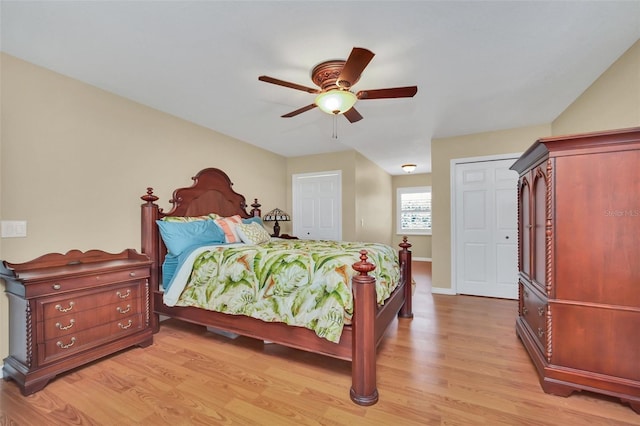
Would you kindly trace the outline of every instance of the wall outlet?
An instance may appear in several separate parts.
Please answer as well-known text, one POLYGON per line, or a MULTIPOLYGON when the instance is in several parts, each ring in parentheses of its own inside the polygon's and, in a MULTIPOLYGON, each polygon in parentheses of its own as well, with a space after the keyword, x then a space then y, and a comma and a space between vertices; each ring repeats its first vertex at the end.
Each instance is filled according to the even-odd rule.
POLYGON ((6 220, 4 221, 0 221, 1 229, 0 237, 4 238, 27 237, 27 221, 10 221, 6 220))

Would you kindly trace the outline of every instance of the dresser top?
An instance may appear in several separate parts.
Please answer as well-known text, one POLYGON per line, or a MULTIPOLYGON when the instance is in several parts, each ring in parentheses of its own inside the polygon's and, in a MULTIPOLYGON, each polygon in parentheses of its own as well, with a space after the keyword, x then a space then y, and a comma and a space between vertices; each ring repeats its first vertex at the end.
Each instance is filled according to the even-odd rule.
POLYGON ((126 249, 120 253, 114 254, 98 250, 92 250, 85 252, 77 250, 71 250, 65 254, 57 253, 49 253, 27 262, 21 263, 11 263, 4 261, 0 264, 0 278, 7 280, 19 280, 24 281, 48 279, 52 277, 75 276, 92 273, 103 270, 116 270, 151 264, 148 256, 139 253, 132 249, 126 249))

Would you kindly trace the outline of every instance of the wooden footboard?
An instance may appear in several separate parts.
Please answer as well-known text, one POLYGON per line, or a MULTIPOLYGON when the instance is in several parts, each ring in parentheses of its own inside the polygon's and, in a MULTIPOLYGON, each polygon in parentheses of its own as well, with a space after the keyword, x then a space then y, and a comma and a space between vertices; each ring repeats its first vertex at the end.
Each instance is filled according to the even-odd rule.
MULTIPOLYGON (((224 314, 193 307, 170 307, 164 304, 161 286, 161 272, 166 250, 162 241, 156 221, 165 216, 177 216, 198 215, 216 211, 224 215, 240 214, 243 218, 252 216, 245 211, 244 198, 231 190, 231 184, 225 173, 217 169, 205 169, 193 178, 194 186, 176 190, 172 201, 174 208, 166 214, 154 203, 158 200, 150 187, 142 198, 145 202, 141 207, 141 251, 150 257, 152 261, 150 283, 152 290, 151 309, 153 313, 151 324, 155 333, 159 330, 159 316, 161 315, 287 346, 352 362, 352 384, 350 392, 351 399, 358 405, 374 405, 378 399, 376 384, 376 349, 390 323, 397 317, 412 318, 412 305, 411 246, 405 237, 400 245, 399 257, 401 272, 401 283, 381 307, 377 305, 374 278, 368 274, 376 267, 367 261, 366 252, 361 253, 361 260, 352 266, 359 273, 351 279, 354 298, 354 312, 351 326, 345 326, 339 342, 333 343, 316 335, 314 331, 300 327, 289 326, 283 323, 271 323, 245 316, 224 314), (211 204, 219 199, 230 200, 233 196, 239 200, 235 209, 227 204, 223 206, 211 204), (222 196, 212 196, 211 192, 220 192, 222 196), (198 204, 197 208, 189 207, 198 204)), ((254 212, 260 206, 254 202, 254 212)))

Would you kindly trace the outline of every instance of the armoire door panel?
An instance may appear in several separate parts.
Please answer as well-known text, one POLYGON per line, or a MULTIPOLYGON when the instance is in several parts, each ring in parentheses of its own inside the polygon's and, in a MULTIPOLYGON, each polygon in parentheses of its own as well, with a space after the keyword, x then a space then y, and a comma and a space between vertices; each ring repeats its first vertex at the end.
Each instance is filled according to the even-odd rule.
POLYGON ((627 306, 640 306, 640 197, 640 151, 600 152, 587 156, 562 157, 557 159, 556 178, 566 184, 556 190, 557 264, 557 279, 565 283, 557 290, 556 298, 565 299, 580 291, 582 301, 627 306), (636 286, 636 291, 630 292, 622 290, 636 286))

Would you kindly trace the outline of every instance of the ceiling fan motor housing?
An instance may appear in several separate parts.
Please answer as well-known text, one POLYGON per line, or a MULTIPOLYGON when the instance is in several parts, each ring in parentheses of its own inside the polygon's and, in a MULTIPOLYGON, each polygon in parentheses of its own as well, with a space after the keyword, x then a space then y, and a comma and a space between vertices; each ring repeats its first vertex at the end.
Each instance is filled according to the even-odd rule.
POLYGON ((354 82, 342 81, 337 81, 346 62, 345 60, 329 60, 321 63, 315 66, 312 71, 311 74, 312 81, 324 91, 325 91, 337 88, 347 90, 359 80, 359 76, 354 82))

